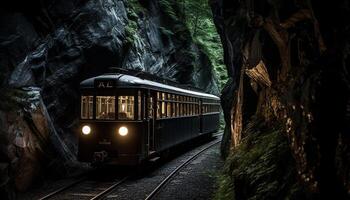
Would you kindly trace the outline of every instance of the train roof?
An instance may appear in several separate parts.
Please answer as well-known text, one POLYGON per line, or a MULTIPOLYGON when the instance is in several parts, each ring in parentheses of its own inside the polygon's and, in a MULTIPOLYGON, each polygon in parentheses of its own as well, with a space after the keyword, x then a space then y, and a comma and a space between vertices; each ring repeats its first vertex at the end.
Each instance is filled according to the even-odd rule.
POLYGON ((95 88, 95 82, 98 81, 114 81, 116 89, 117 88, 124 88, 122 87, 131 88, 135 88, 139 87, 146 88, 163 91, 173 92, 182 94, 187 95, 195 96, 204 98, 208 98, 218 100, 220 100, 220 98, 214 95, 202 92, 185 89, 165 84, 149 80, 143 79, 138 77, 125 74, 115 73, 113 74, 106 74, 90 78, 85 80, 80 83, 80 88, 85 89, 91 89, 95 88))

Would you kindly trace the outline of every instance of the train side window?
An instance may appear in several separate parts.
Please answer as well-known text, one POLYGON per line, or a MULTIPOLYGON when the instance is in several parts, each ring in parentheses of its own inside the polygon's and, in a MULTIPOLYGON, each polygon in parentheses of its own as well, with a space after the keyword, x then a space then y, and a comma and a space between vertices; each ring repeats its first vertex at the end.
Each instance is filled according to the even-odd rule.
POLYGON ((186 103, 186 97, 183 97, 183 116, 186 116, 187 109, 186 108, 187 104, 186 103))
POLYGON ((113 120, 115 119, 115 96, 96 96, 96 119, 113 120))
POLYGON ((189 115, 193 115, 193 106, 192 101, 189 105, 189 115))
POLYGON ((161 104, 161 118, 167 117, 166 116, 166 106, 164 101, 162 101, 161 104))
POLYGON ((172 117, 175 117, 176 115, 176 105, 173 101, 171 104, 173 105, 171 106, 172 108, 171 107, 172 113, 172 117))
POLYGON ((171 102, 167 102, 167 117, 171 117, 171 102))
POLYGON ((176 102, 175 104, 176 99, 175 95, 172 95, 171 101, 172 99, 171 107, 172 113, 172 117, 175 117, 176 115, 176 102))
POLYGON ((93 119, 93 96, 81 96, 81 119, 93 119))
MULTIPOLYGON (((190 110, 189 110, 189 103, 186 103, 186 116, 189 116, 190 113, 190 110)), ((187 100, 186 102, 188 102, 187 100)), ((187 99, 188 100, 188 99, 187 99)))
POLYGON ((158 119, 161 118, 161 103, 158 99, 157 104, 157 117, 158 119))
POLYGON ((150 97, 148 99, 148 116, 151 120, 153 117, 153 99, 154 98, 150 97))
POLYGON ((138 120, 141 120, 142 117, 141 114, 142 116, 141 107, 142 109, 141 104, 141 91, 138 91, 138 120))
POLYGON ((179 103, 180 101, 179 106, 179 116, 183 116, 183 107, 182 96, 179 97, 179 103))
POLYGON ((197 115, 196 110, 196 104, 193 104, 193 115, 197 115))
POLYGON ((184 104, 182 102, 180 105, 180 112, 181 116, 184 116, 184 104))
POLYGON ((175 106, 176 108, 174 109, 176 109, 175 114, 176 117, 180 116, 179 115, 179 103, 177 102, 176 101, 175 106))
POLYGON ((134 96, 119 96, 118 99, 118 119, 121 120, 133 120, 134 118, 134 96))

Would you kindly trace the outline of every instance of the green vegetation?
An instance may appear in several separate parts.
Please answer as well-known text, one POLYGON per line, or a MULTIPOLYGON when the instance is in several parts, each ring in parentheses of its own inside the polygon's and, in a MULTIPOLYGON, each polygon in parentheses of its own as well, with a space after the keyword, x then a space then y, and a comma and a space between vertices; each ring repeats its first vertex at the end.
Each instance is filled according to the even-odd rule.
POLYGON ((294 160, 291 154, 287 139, 283 132, 281 127, 277 125, 272 128, 267 128, 262 120, 257 119, 253 119, 248 125, 244 133, 246 136, 239 147, 232 152, 226 161, 223 172, 218 178, 219 188, 216 194, 216 199, 304 199, 309 199, 305 195, 305 189, 298 182, 296 178, 296 170, 294 160))
POLYGON ((228 79, 225 65, 223 59, 223 50, 220 39, 213 21, 213 17, 209 6, 207 0, 181 0, 177 1, 167 0, 159 0, 159 4, 162 10, 170 19, 174 23, 171 28, 171 31, 166 31, 169 29, 161 29, 164 34, 171 35, 175 34, 175 36, 183 40, 189 39, 185 38, 187 34, 182 33, 189 31, 189 35, 192 39, 204 53, 208 56, 210 61, 213 66, 218 86, 221 90, 228 79))
POLYGON ((127 9, 128 23, 126 27, 125 28, 125 32, 127 41, 130 45, 134 40, 136 36, 137 38, 138 26, 137 21, 139 17, 137 16, 140 14, 144 13, 145 11, 141 4, 140 4, 138 0, 130 0, 127 5, 127 9))
MULTIPOLYGON (((166 19, 167 23, 172 25, 159 27, 160 32, 165 35, 171 37, 175 37, 178 39, 183 41, 194 42, 198 45, 199 49, 207 55, 214 69, 214 75, 216 76, 217 84, 221 90, 228 79, 228 78, 223 59, 223 50, 220 39, 213 21, 211 10, 208 4, 207 0, 199 0, 195 1, 191 0, 181 0, 177 1, 169 0, 158 0, 158 4, 166 19)), ((130 0, 127 4, 128 23, 125 29, 126 36, 129 43, 132 43, 137 35, 138 26, 137 21, 141 13, 146 13, 146 9, 141 5, 139 0, 130 0)), ((194 55, 185 55, 192 59, 194 55)), ((191 53, 191 51, 189 50, 184 53, 191 53)))
POLYGON ((175 34, 170 30, 164 27, 159 27, 160 32, 164 34, 164 35, 171 36, 175 34))
POLYGON ((180 7, 183 13, 183 18, 187 26, 191 33, 193 39, 199 46, 208 56, 214 68, 215 74, 217 78, 218 84, 221 90, 228 79, 226 68, 224 64, 223 57, 223 49, 220 38, 214 25, 212 13, 207 0, 199 0, 195 1, 189 0, 179 0, 180 7))
POLYGON ((159 0, 159 4, 162 9, 162 11, 168 15, 173 21, 177 21, 178 19, 177 12, 175 8, 177 5, 177 1, 167 0, 159 0))

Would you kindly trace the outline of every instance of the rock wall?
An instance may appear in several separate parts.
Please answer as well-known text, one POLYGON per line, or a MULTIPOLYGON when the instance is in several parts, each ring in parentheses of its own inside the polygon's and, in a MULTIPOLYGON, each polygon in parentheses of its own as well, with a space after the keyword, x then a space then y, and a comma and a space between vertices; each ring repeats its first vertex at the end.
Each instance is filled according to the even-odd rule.
MULTIPOLYGON (((282 131, 278 132, 286 136, 291 153, 295 162, 291 168, 295 167, 295 171, 291 170, 298 179, 286 179, 307 187, 305 192, 311 195, 295 199, 314 198, 331 199, 338 195, 340 199, 349 198, 349 153, 348 149, 349 115, 349 65, 348 61, 349 47, 349 22, 345 20, 349 17, 350 10, 348 1, 325 2, 302 0, 274 1, 257 1, 253 0, 239 1, 211 0, 211 6, 214 14, 215 22, 223 44, 225 53, 225 62, 229 74, 231 78, 223 91, 222 100, 227 125, 223 143, 223 153, 227 156, 229 147, 233 147, 230 158, 227 164, 231 166, 226 172, 230 179, 232 195, 239 199, 249 199, 256 195, 262 198, 272 199, 293 198, 287 191, 297 191, 287 185, 284 191, 277 191, 272 188, 265 191, 264 196, 259 196, 259 192, 256 188, 256 183, 278 181, 278 177, 269 179, 253 179, 269 173, 269 168, 261 168, 253 173, 249 170, 258 165, 259 160, 248 164, 246 168, 232 164, 244 147, 240 147, 241 143, 246 144, 246 137, 260 137, 258 133, 252 136, 247 136, 249 127, 253 120, 262 119, 265 126, 272 128, 277 125, 282 127, 282 131), (243 181, 246 185, 242 189, 235 180, 243 181)), ((276 174, 280 170, 273 169, 276 174)), ((253 149, 258 147, 251 145, 253 149)))
POLYGON ((117 67, 138 69, 171 79, 183 84, 189 84, 215 94, 219 93, 212 70, 211 62, 208 57, 192 40, 191 35, 183 22, 176 18, 178 9, 175 4, 170 4, 166 1, 148 0, 129 0, 75 0, 71 1, 55 0, 41 0, 19 1, 1 1, 0 32, 0 79, 2 95, 0 99, 0 136, 1 140, 0 149, 0 196, 5 196, 11 191, 9 197, 14 197, 13 188, 20 191, 26 189, 46 171, 50 170, 63 174, 73 166, 78 165, 75 155, 77 150, 76 131, 79 113, 77 108, 79 82, 89 77, 108 72, 110 67, 117 67))

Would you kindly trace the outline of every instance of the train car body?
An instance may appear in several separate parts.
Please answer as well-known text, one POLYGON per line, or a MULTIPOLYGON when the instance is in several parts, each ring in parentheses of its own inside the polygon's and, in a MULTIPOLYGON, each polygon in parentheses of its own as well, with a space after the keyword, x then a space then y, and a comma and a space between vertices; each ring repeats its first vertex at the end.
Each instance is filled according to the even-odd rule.
POLYGON ((80 85, 81 93, 80 108, 81 114, 80 119, 79 136, 78 159, 83 162, 105 162, 114 163, 120 165, 135 165, 179 144, 195 138, 204 134, 210 134, 218 130, 219 122, 219 112, 220 106, 218 97, 213 95, 172 86, 156 82, 125 74, 107 74, 84 80, 80 85))

